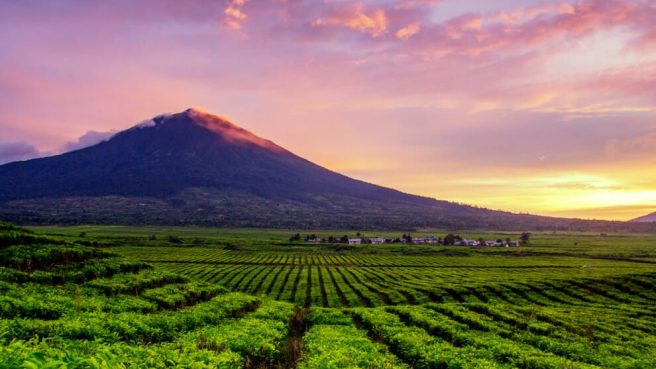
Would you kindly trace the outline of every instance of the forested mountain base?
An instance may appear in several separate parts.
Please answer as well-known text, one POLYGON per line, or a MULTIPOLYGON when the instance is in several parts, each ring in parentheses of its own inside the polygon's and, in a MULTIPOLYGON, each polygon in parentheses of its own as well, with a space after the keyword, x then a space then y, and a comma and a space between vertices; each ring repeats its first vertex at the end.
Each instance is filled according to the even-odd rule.
MULTIPOLYGON (((446 249, 442 247, 367 247, 339 250, 327 246, 279 245, 276 234, 252 235, 251 242, 241 242, 233 233, 233 243, 216 242, 212 235, 197 230, 192 237, 167 238, 168 246, 149 235, 90 228, 79 234, 79 229, 35 229, 36 233, 2 224, 0 233, 0 368, 325 368, 550 368, 656 368, 656 265, 652 247, 633 238, 614 248, 601 244, 582 251, 565 239, 549 254, 547 237, 536 237, 531 246, 515 250, 446 249)), ((582 235, 593 244, 602 239, 582 235)))

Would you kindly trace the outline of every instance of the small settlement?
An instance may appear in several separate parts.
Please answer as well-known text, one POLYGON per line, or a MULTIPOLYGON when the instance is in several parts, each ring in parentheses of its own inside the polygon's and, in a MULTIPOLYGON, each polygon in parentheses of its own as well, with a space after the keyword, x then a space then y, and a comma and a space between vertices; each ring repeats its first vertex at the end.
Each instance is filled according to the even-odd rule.
MULTIPOLYGON (((463 238, 457 235, 450 234, 444 237, 439 237, 433 236, 417 237, 405 234, 400 237, 395 238, 385 237, 365 237, 359 234, 355 237, 351 237, 347 236, 322 238, 315 235, 306 235, 305 241, 311 243, 323 243, 338 244, 340 243, 352 245, 369 244, 391 244, 400 243, 422 245, 463 246, 486 247, 518 247, 526 243, 528 237, 525 232, 522 236, 523 241, 507 239, 486 240, 481 238, 477 239, 469 239, 463 238)), ((299 234, 295 234, 289 241, 297 241, 301 239, 299 234)))

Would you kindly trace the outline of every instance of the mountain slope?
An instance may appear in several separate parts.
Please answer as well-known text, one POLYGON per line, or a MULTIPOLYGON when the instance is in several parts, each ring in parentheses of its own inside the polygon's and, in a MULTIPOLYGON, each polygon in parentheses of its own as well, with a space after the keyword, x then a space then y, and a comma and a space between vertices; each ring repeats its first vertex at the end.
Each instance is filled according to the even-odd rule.
POLYGON ((166 198, 189 187, 207 187, 228 190, 243 190, 257 195, 275 198, 301 198, 310 194, 336 194, 361 197, 367 199, 417 202, 425 200, 396 191, 358 181, 327 170, 295 155, 269 141, 260 138, 216 116, 190 109, 182 113, 156 117, 150 122, 119 133, 110 140, 88 148, 52 157, 8 164, 0 167, 0 201, 44 197, 119 195, 166 198))
POLYGON ((656 212, 653 213, 649 214, 630 220, 632 221, 630 222, 641 223, 652 223, 656 222, 656 212))
POLYGON ((109 140, 87 148, 56 156, 0 165, 0 218, 27 223, 115 223, 142 224, 181 224, 305 228, 415 228, 420 227, 588 229, 592 227, 627 227, 625 223, 593 222, 514 214, 483 209, 407 194, 347 177, 314 164, 219 117, 190 108, 182 113, 160 116, 117 134, 109 140))

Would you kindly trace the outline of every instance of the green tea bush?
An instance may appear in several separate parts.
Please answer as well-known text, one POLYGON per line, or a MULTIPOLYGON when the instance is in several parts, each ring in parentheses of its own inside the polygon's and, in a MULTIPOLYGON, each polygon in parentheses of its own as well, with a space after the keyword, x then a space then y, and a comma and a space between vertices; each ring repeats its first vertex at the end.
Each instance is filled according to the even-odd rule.
POLYGON ((228 292, 227 288, 217 285, 210 285, 202 283, 192 282, 184 284, 171 284, 156 288, 145 290, 140 296, 155 303, 162 309, 176 309, 195 304, 199 302, 206 301, 219 294, 228 292))
POLYGON ((364 369, 375 368, 385 369, 408 368, 408 366, 400 362, 395 356, 388 353, 383 345, 375 343, 368 339, 365 333, 350 325, 329 325, 319 324, 313 326, 304 337, 305 355, 299 366, 300 369, 317 369, 360 368, 364 369))
POLYGON ((140 295, 142 291, 150 288, 162 286, 167 284, 182 283, 188 282, 188 278, 169 272, 151 270, 147 270, 136 274, 119 274, 107 279, 99 279, 88 282, 85 286, 97 289, 108 295, 113 295, 122 293, 126 293, 136 295, 140 295))

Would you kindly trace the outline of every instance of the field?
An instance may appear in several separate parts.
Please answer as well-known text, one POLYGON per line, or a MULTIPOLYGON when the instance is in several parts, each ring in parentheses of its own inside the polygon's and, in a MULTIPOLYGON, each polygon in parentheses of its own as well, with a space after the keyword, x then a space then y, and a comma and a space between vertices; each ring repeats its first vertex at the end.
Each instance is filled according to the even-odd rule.
MULTIPOLYGON (((529 245, 517 248, 487 248, 396 244, 376 245, 319 245, 288 241, 293 231, 146 227, 35 227, 24 230, 5 225, 0 233, 0 342, 0 368, 41 367, 82 368, 204 367, 243 368, 656 368, 656 235, 533 232, 529 245)), ((518 238, 518 233, 460 232, 470 238, 518 238)), ((344 232, 318 232, 320 237, 343 236, 344 232)), ((444 230, 421 233, 444 235, 444 230)))

